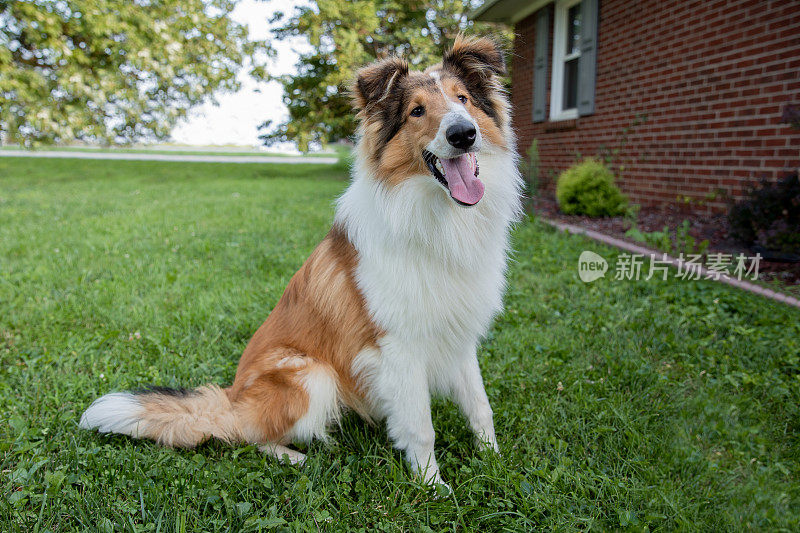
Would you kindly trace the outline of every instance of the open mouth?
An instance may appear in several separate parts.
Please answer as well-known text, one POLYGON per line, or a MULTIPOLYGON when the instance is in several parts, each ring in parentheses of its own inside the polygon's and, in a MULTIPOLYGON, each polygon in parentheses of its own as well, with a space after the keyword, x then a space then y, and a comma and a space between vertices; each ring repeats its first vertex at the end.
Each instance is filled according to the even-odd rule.
POLYGON ((484 185, 478 177, 479 171, 477 159, 474 153, 466 153, 452 159, 441 159, 424 149, 423 158, 429 170, 433 176, 443 187, 447 189, 452 199, 461 206, 470 207, 478 203, 484 195, 484 185))

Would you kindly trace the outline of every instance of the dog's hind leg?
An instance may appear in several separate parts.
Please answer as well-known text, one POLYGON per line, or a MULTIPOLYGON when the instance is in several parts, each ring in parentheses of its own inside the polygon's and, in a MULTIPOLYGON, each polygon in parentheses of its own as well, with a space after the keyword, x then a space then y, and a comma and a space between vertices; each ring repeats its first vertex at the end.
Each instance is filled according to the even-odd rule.
POLYGON ((339 418, 338 382, 335 373, 330 365, 296 352, 289 354, 283 353, 283 357, 277 359, 273 358, 266 369, 257 369, 237 377, 232 393, 237 418, 240 422, 244 440, 258 445, 261 451, 280 458, 287 457, 291 464, 302 463, 305 458, 303 454, 285 447, 292 442, 308 442, 316 438, 327 440, 327 427, 339 418))

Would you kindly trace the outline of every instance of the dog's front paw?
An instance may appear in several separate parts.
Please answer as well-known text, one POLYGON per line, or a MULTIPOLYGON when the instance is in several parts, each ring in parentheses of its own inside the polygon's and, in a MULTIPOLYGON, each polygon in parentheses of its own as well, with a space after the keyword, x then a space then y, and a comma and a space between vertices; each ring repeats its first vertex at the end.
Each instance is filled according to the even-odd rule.
POLYGON ((501 453, 496 439, 487 439, 480 438, 476 439, 476 448, 481 452, 490 451, 495 453, 501 456, 501 453))
POLYGON ((439 498, 448 496, 453 492, 450 486, 442 480, 438 468, 434 469, 429 468, 422 471, 416 471, 416 479, 433 489, 435 498, 439 498))
POLYGON ((445 498, 450 496, 453 492, 453 491, 449 484, 445 483, 441 479, 432 486, 435 492, 435 498, 439 499, 440 498, 445 498))

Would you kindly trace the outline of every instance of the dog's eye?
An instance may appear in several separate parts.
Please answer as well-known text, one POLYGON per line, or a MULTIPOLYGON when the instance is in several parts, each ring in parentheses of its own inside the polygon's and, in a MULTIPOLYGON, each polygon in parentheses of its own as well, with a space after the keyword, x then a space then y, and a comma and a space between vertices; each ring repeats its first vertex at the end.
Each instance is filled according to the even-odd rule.
POLYGON ((462 104, 466 104, 467 102, 467 97, 464 95, 459 94, 457 97, 462 104))
POLYGON ((411 110, 410 115, 414 117, 419 117, 425 114, 425 108, 422 106, 418 106, 411 110))

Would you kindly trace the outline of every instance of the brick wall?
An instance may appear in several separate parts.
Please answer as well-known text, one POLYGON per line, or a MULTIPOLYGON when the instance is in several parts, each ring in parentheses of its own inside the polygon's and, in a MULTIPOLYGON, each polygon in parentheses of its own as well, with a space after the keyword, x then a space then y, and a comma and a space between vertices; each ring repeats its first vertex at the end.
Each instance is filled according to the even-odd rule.
MULTIPOLYGON (((790 169, 800 167, 800 132, 780 123, 785 103, 800 103, 800 0, 730 0, 726 1, 642 0, 600 0, 595 114, 571 121, 532 123, 532 101, 535 13, 517 24, 512 68, 514 124, 518 137, 518 149, 522 154, 537 137, 542 168, 542 190, 552 195, 557 174, 575 162, 577 154, 589 156, 606 149, 621 148, 619 162, 625 166, 617 182, 633 201, 646 206, 674 202, 682 195, 701 200, 716 191, 725 191, 715 199, 694 205, 696 210, 721 211, 761 178, 776 179, 790 169), (633 124, 638 116, 646 116, 645 123, 631 127, 623 147, 622 131, 633 124)), ((548 62, 552 69, 552 10, 548 62)))

